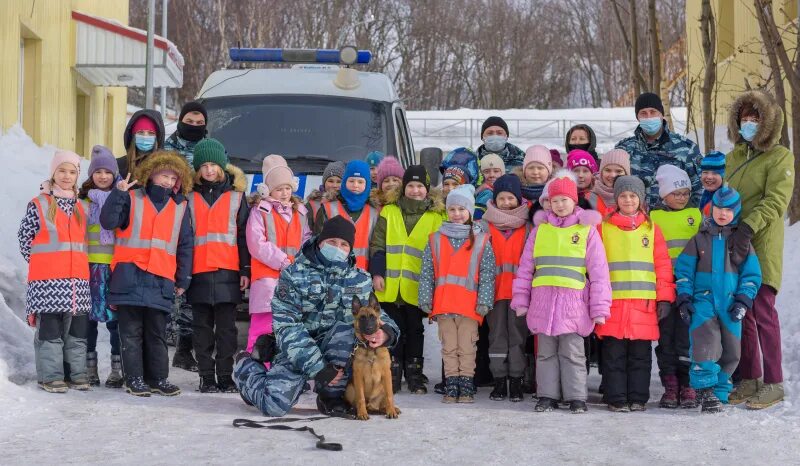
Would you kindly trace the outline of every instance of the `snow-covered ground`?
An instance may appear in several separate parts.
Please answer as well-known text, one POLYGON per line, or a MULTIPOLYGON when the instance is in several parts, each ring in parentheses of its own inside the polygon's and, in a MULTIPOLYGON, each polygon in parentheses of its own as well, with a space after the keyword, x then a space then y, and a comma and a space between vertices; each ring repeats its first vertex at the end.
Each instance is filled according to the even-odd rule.
MULTIPOLYGON (((490 402, 487 389, 481 389, 475 405, 443 405, 438 395, 412 396, 401 391, 396 402, 403 412, 397 421, 374 416, 369 423, 331 419, 313 423, 313 427, 330 441, 343 443, 345 451, 337 453, 314 449, 314 439, 306 433, 235 429, 231 425, 233 418, 261 419, 258 412, 242 403, 236 394, 199 395, 196 391, 197 375, 174 369, 170 378, 185 391, 180 397, 139 399, 120 391, 101 387, 85 393, 48 394, 35 387, 31 330, 23 323, 26 267, 18 252, 16 232, 25 207, 45 174, 54 148, 36 146, 18 126, 0 134, 0 158, 6 170, 1 206, 6 222, 0 222, 0 410, 0 450, 3 464, 61 463, 164 464, 274 462, 278 464, 321 462, 340 464, 430 463, 493 464, 528 462, 626 464, 721 463, 797 464, 800 457, 800 320, 796 302, 800 301, 800 273, 794 265, 800 261, 800 225, 787 229, 784 285, 777 300, 782 322, 787 402, 759 413, 733 407, 716 416, 658 409, 652 402, 647 413, 611 414, 597 403, 597 375, 590 378, 591 406, 587 415, 572 415, 563 410, 545 414, 532 413, 533 403, 490 402)), ((440 358, 435 326, 427 326, 426 351, 426 372, 433 382, 439 380, 440 358)), ((108 335, 102 325, 99 346, 101 379, 108 375, 108 335)), ((308 393, 301 398, 299 416, 313 415, 314 398, 308 393)), ((651 400, 657 400, 661 393, 659 381, 653 377, 651 400)))

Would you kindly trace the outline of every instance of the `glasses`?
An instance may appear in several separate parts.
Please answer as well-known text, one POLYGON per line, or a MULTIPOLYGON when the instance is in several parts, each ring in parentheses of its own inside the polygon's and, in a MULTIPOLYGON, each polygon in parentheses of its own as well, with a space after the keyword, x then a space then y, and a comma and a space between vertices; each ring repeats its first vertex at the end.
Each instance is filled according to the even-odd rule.
POLYGON ((674 192, 670 194, 670 195, 676 198, 689 198, 691 194, 690 192, 674 192))

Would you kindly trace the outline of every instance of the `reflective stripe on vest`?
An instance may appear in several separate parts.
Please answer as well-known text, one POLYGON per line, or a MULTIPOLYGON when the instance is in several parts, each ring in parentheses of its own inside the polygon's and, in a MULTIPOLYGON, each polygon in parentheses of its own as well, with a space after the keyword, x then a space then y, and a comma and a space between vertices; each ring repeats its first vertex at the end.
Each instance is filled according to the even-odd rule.
POLYGON ((588 235, 591 226, 578 224, 563 228, 557 227, 547 223, 538 225, 533 252, 535 270, 531 287, 552 286, 581 290, 585 288, 586 280, 586 263, 585 259, 588 235))
POLYGON ((213 206, 209 206, 205 199, 200 193, 193 193, 189 199, 189 205, 192 221, 195 231, 192 274, 195 274, 223 269, 239 271, 239 258, 237 244, 237 226, 236 221, 243 194, 240 192, 228 191, 219 196, 213 206))
POLYGON ((407 233, 402 213, 398 205, 390 204, 383 208, 380 215, 386 219, 386 271, 384 292, 376 292, 379 301, 393 303, 398 301, 398 296, 403 301, 414 306, 418 305, 418 287, 424 249, 429 239, 430 234, 438 230, 442 223, 443 217, 441 213, 425 212, 418 221, 410 234, 407 233))
MULTIPOLYGON (((292 209, 292 218, 288 223, 280 213, 273 208, 268 212, 260 208, 258 209, 265 227, 265 241, 271 242, 287 255, 290 262, 294 262, 295 257, 300 251, 303 233, 303 223, 307 220, 296 210, 292 209)), ((251 279, 254 281, 263 278, 271 278, 276 279, 279 277, 280 271, 270 267, 251 256, 251 279)))
POLYGON ((332 218, 338 215, 348 220, 355 225, 356 229, 355 240, 353 247, 353 252, 356 259, 356 266, 366 271, 368 267, 369 251, 369 245, 378 217, 378 210, 366 203, 358 219, 354 222, 340 201, 327 201, 322 204, 328 219, 332 218))
POLYGON ((103 264, 110 264, 112 261, 114 249, 114 243, 106 245, 100 243, 100 238, 101 226, 98 224, 90 224, 88 227, 88 259, 90 263, 103 264))
POLYGON ((478 284, 480 280, 480 265, 484 249, 489 238, 487 234, 481 232, 476 234, 471 249, 467 248, 469 240, 464 241, 458 249, 454 250, 449 238, 439 232, 431 234, 429 241, 434 271, 434 290, 431 316, 443 314, 457 314, 472 318, 480 323, 484 319, 476 313, 478 298, 478 284))
POLYGON ((608 259, 613 299, 656 299, 656 277, 654 263, 654 251, 655 243, 654 226, 644 223, 635 230, 625 231, 605 221, 602 226, 603 241, 608 259))
POLYGON ((487 221, 492 247, 495 254, 496 267, 495 292, 495 302, 512 298, 512 285, 514 277, 518 269, 520 260, 524 249, 526 240, 531 228, 530 223, 522 227, 515 229, 511 235, 507 237, 499 229, 487 221))
POLYGON ((32 241, 29 261, 28 282, 42 280, 75 278, 88 280, 89 276, 87 236, 87 230, 86 226, 88 209, 85 202, 79 201, 75 203, 72 215, 68 215, 56 205, 56 213, 53 220, 48 219, 47 215, 52 202, 57 202, 52 196, 41 194, 32 200, 37 208, 40 227, 32 241))
POLYGON ((702 215, 699 209, 695 208, 689 208, 679 211, 674 211, 656 210, 651 212, 650 216, 654 223, 659 226, 666 241, 670 258, 674 263, 690 239, 697 234, 702 223, 702 215))
POLYGON ((178 205, 171 197, 159 212, 153 203, 144 193, 143 189, 137 189, 130 192, 131 203, 128 227, 123 230, 118 229, 116 234, 114 255, 111 263, 112 272, 118 263, 133 263, 142 270, 175 282, 177 264, 176 255, 182 221, 187 207, 187 202, 183 201, 178 205))

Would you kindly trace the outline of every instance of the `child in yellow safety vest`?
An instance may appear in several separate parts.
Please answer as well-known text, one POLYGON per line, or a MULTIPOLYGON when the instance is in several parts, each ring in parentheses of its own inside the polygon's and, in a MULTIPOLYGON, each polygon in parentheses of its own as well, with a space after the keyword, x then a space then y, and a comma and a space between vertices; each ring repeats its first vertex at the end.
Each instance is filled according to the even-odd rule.
POLYGON ((424 313, 418 306, 419 300, 418 292, 423 253, 430 234, 438 230, 444 219, 444 205, 438 191, 431 191, 429 175, 423 165, 412 165, 404 172, 402 189, 389 192, 387 198, 388 204, 383 207, 371 239, 369 269, 373 279, 373 287, 383 308, 398 325, 401 332, 400 340, 392 350, 392 381, 394 390, 399 391, 403 369, 410 393, 423 394, 428 393, 423 379, 424 313))
POLYGON ((445 375, 445 391, 443 402, 474 403, 476 358, 478 334, 478 328, 494 303, 495 260, 488 234, 472 222, 472 216, 475 208, 474 189, 473 185, 461 185, 450 192, 447 197, 447 211, 448 221, 442 224, 439 230, 431 235, 423 253, 422 267, 419 283, 419 306, 438 324, 445 375))
MULTIPOLYGON (((671 165, 663 165, 656 171, 656 178, 662 203, 650 213, 651 219, 662 231, 673 265, 690 239, 697 234, 702 223, 702 214, 698 208, 688 206, 691 194, 691 182, 687 173, 678 167, 671 165)), ((676 309, 672 309, 668 314, 659 316, 659 341, 655 351, 658 365, 660 378, 665 391, 659 403, 660 407, 674 409, 680 407, 688 409, 696 408, 698 402, 695 391, 690 385, 689 374, 690 363, 689 352, 689 327, 680 317, 676 309)))
POLYGON ((80 156, 72 152, 58 150, 51 161, 48 181, 44 183, 40 194, 29 202, 18 232, 21 255, 29 264, 27 281, 26 304, 27 322, 35 329, 34 342, 37 378, 40 387, 49 392, 62 393, 71 388, 88 391, 89 385, 86 373, 86 336, 91 305, 86 229, 88 212, 85 203, 78 199, 77 181, 80 171, 80 156), (69 380, 69 387, 65 381, 66 376, 69 380), (69 368, 69 373, 65 374, 65 368, 69 368))
POLYGON ((83 184, 78 196, 89 204, 88 219, 88 256, 90 271, 90 285, 92 301, 92 308, 88 325, 86 362, 89 384, 95 386, 100 384, 98 372, 98 356, 96 350, 99 322, 104 322, 110 334, 111 356, 111 371, 105 383, 106 388, 121 388, 123 383, 117 313, 108 306, 108 288, 111 276, 111 265, 114 249, 115 234, 113 230, 104 230, 99 223, 100 212, 112 189, 118 175, 117 161, 109 149, 96 144, 93 149, 88 173, 89 177, 83 184))

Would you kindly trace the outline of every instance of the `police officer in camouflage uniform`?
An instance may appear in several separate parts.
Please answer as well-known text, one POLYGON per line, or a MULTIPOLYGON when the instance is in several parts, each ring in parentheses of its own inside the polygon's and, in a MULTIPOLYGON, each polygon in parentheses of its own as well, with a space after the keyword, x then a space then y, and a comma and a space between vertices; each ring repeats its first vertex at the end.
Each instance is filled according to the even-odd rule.
MULTIPOLYGON (((367 303, 372 287, 371 275, 356 267, 352 246, 355 236, 355 225, 340 216, 335 216, 325 222, 320 234, 306 242, 294 262, 281 272, 272 303, 273 325, 278 351, 269 370, 256 357, 257 342, 252 359, 247 352, 238 353, 234 371, 234 380, 244 401, 255 406, 266 416, 284 416, 297 401, 307 380, 314 380, 318 395, 317 406, 322 413, 330 415, 345 415, 350 410, 343 397, 350 374, 349 361, 355 342, 351 304, 354 296, 367 303)), ((398 340, 399 328, 382 310, 382 326, 375 334, 366 336, 367 343, 373 347, 385 346, 391 348, 398 340)))
POLYGON ((698 206, 703 189, 700 180, 700 164, 702 159, 698 145, 687 138, 669 130, 664 119, 664 109, 660 96, 648 92, 640 95, 636 100, 635 108, 638 124, 633 136, 618 142, 615 148, 625 150, 630 155, 631 175, 638 177, 644 182, 646 189, 646 204, 650 210, 660 205, 661 201, 655 175, 661 165, 669 164, 677 166, 688 174, 692 184, 690 205, 698 206))

